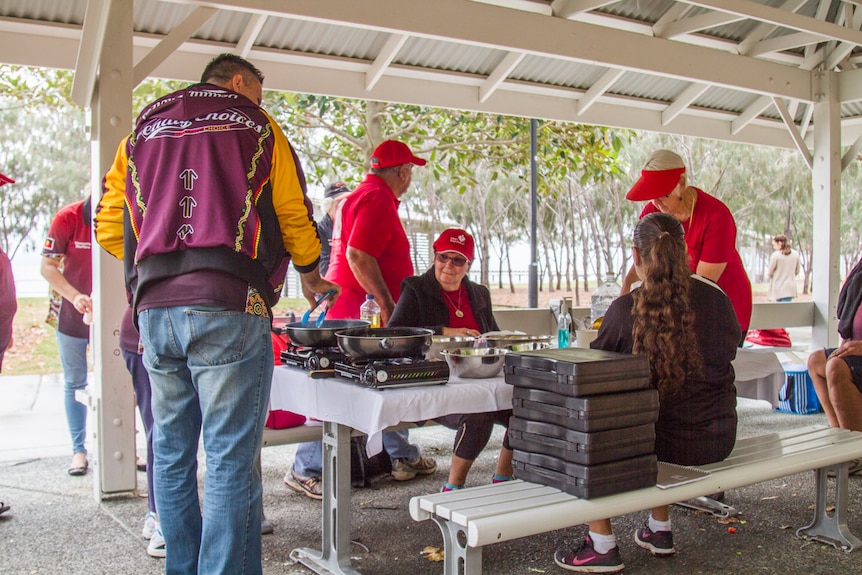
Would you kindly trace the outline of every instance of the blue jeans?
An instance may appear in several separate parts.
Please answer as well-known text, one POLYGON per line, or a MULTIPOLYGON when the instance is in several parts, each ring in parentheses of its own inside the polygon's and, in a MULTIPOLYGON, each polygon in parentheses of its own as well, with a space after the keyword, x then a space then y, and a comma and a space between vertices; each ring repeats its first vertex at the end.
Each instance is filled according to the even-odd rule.
MULTIPOLYGON (((322 441, 301 443, 298 447, 295 456, 293 469, 297 474, 307 477, 322 477, 322 441)), ((382 437, 384 449, 393 460, 401 458, 414 461, 420 457, 421 451, 417 445, 410 444, 408 430, 402 430, 393 432, 384 432, 382 437)))
POLYGON ((144 347, 144 362, 150 377, 152 395, 155 498, 167 551, 166 574, 222 573, 258 575, 262 573, 261 541, 262 489, 260 473, 254 463, 260 447, 271 384, 273 357, 269 320, 241 312, 203 305, 148 309, 139 314, 140 333, 144 347), (197 468, 198 441, 202 431, 206 460, 202 511, 198 493, 197 468))
POLYGON ((64 396, 65 410, 73 447, 73 453, 86 453, 85 445, 87 412, 87 407, 75 399, 75 392, 80 389, 84 390, 87 386, 87 353, 88 339, 71 336, 57 331, 56 335, 60 360, 63 371, 64 383, 64 396))
POLYGON ((153 454, 153 419, 151 407, 151 387, 149 377, 143 362, 142 354, 121 350, 127 369, 131 375, 135 397, 144 427, 147 447, 147 468, 146 472, 149 491, 148 504, 148 511, 157 513, 154 491, 153 469, 154 465, 153 454))

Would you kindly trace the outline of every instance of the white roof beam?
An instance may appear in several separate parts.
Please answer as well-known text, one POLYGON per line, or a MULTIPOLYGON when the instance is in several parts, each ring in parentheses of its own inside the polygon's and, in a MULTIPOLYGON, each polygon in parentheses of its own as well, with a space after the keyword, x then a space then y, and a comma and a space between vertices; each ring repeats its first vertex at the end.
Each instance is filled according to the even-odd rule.
POLYGON ((541 0, 469 0, 478 3, 485 4, 518 10, 550 16, 552 15, 551 7, 541 0))
POLYGON ((668 39, 673 38, 705 29, 732 23, 746 19, 744 17, 715 11, 712 11, 676 21, 663 27, 660 34, 657 31, 656 35, 668 39))
MULTIPOLYGON (((745 55, 751 55, 749 52, 752 46, 761 41, 778 28, 775 24, 759 23, 738 46, 738 53, 745 55)), ((791 12, 795 12, 805 4, 807 0, 787 0, 781 5, 781 9, 787 10, 791 12)))
POLYGON ((796 48, 816 43, 822 39, 815 34, 797 32, 759 42, 750 47, 746 53, 747 56, 756 57, 764 54, 796 48))
POLYGON ((812 155, 805 143, 793 120, 783 99, 773 97, 772 102, 777 109, 797 148, 802 155, 810 170, 813 168, 813 160, 812 155))
POLYGON ((109 2, 105 0, 90 0, 87 5, 81 35, 81 41, 78 47, 74 78, 71 93, 72 100, 82 108, 88 108, 91 104, 96 82, 98 71, 99 56, 101 52, 107 24, 109 2))
MULTIPOLYGON (((831 0, 819 0, 819 3, 815 12, 814 18, 818 20, 825 20, 828 14, 829 9, 831 5, 831 0)), ((818 62, 809 68, 807 65, 810 57, 814 61, 814 54, 817 50, 817 45, 810 45, 805 47, 804 52, 805 65, 804 69, 810 70, 820 63, 818 62)))
POLYGON ((771 98, 767 96, 762 96, 758 98, 751 104, 732 122, 731 133, 736 134, 738 133, 756 118, 772 104, 771 98))
POLYGON ((842 171, 846 169, 856 158, 862 148, 862 133, 846 151, 842 158, 842 171))
POLYGON ((772 7, 747 0, 683 0, 694 5, 721 11, 803 32, 809 32, 821 36, 822 40, 834 39, 851 43, 857 45, 862 45, 862 32, 850 29, 846 27, 781 9, 772 7))
POLYGON ((371 91, 383 75, 400 50, 408 39, 408 35, 400 34, 391 34, 372 64, 366 75, 366 90, 371 91))
POLYGON ((692 9, 690 5, 678 2, 674 2, 658 19, 655 24, 651 27, 651 34, 657 37, 663 37, 665 33, 666 28, 671 25, 692 9))
MULTIPOLYGON (((663 22, 664 16, 652 26, 647 23, 630 20, 622 19, 599 12, 587 12, 575 16, 571 19, 578 22, 649 36, 661 36, 657 31, 664 25, 673 22, 675 18, 668 18, 667 22, 663 22)), ((675 41, 705 48, 733 53, 738 53, 738 44, 730 40, 696 33, 673 38, 675 41)), ((803 61, 803 56, 785 52, 783 53, 773 53, 768 56, 768 61, 798 67, 803 61)), ((676 7, 693 8, 678 1, 664 14, 670 15, 676 7)))
POLYGON ((799 69, 810 71, 817 67, 824 62, 827 53, 826 49, 822 47, 813 50, 809 50, 814 46, 813 45, 806 46, 806 53, 803 61, 799 69))
POLYGON ((497 66, 479 88, 479 101, 484 103, 505 80, 523 59, 526 54, 515 52, 509 52, 497 66))
POLYGON ((850 102, 862 100, 862 69, 856 69, 843 71, 837 75, 839 84, 839 92, 842 102, 850 102))
POLYGON ((556 17, 567 19, 575 15, 602 7, 608 5, 616 3, 619 0, 553 0, 551 3, 551 12, 556 17))
MULTIPOLYGON (((832 70, 847 57, 848 57, 856 45, 844 42, 839 44, 826 58, 825 69, 832 70)), ((845 16, 851 11, 850 17, 845 17, 845 21, 850 28, 859 29, 862 24, 862 8, 850 6, 849 4, 845 4, 845 16)))
POLYGON ((678 116, 710 87, 706 84, 696 83, 692 83, 675 99, 673 103, 662 112, 662 125, 666 126, 674 120, 678 116))
MULTIPOLYGON (((673 124, 672 131, 662 125, 660 120, 666 104, 607 93, 580 117, 572 103, 583 91, 557 86, 541 86, 510 79, 503 83, 488 102, 480 103, 477 97, 478 87, 486 80, 484 76, 392 64, 371 95, 365 89, 365 80, 369 62, 332 56, 314 55, 268 49, 256 46, 248 56, 267 73, 267 89, 351 98, 369 99, 453 109, 542 118, 610 127, 673 133, 682 135, 794 149, 794 144, 780 120, 758 117, 739 134, 731 134, 731 122, 738 116, 729 112, 689 107, 673 124)), ((192 40, 186 44, 154 72, 154 76, 185 81, 197 81, 199 72, 213 56, 225 51, 225 44, 192 40)), ((138 35, 134 39, 136 53, 141 54, 157 43, 157 37, 138 35)), ((847 132, 845 145, 849 145, 859 132, 847 132)), ((65 40, 73 55, 77 40, 65 40)), ((5 36, 0 33, 0 50, 5 46, 5 36)))
POLYGON ((577 111, 578 115, 584 114, 603 94, 609 90, 612 86, 625 72, 624 70, 614 69, 609 69, 596 81, 578 101, 577 106, 577 111))
POLYGON ((176 0, 191 4, 201 4, 231 10, 243 10, 285 17, 360 27, 446 41, 551 57, 711 84, 762 94, 805 100, 811 100, 811 79, 808 73, 783 65, 691 45, 681 55, 676 44, 669 41, 596 26, 463 0, 401 0, 399 10, 391 10, 391 0, 346 1, 293 0, 289 2, 275 2, 268 0, 176 0), (453 25, 452 16, 459 13, 459 23, 493 22, 494 26, 453 25), (561 41, 564 37, 578 41, 561 41))
POLYGON ((795 118, 799 108, 800 102, 796 100, 792 100, 788 105, 788 109, 789 113, 792 118, 795 118))
POLYGON ((804 111, 803 117, 800 123, 800 134, 804 139, 811 124, 811 120, 813 116, 814 108, 814 103, 807 103, 805 113, 804 111))
POLYGON ((252 14, 250 19, 244 30, 240 39, 237 43, 235 51, 241 57, 246 58, 253 45, 264 25, 268 16, 261 14, 252 14))
POLYGON ((133 85, 137 86, 143 81, 167 58, 185 42, 202 26, 217 13, 218 9, 202 6, 198 6, 166 36, 142 59, 134 66, 133 77, 133 85))

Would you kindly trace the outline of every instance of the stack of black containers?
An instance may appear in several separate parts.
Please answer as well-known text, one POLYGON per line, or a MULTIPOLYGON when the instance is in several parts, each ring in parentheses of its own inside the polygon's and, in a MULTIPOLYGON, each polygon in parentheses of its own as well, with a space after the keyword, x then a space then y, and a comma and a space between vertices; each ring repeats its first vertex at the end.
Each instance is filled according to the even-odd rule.
POLYGON ((513 386, 513 415, 509 428, 510 444, 514 451, 515 476, 521 479, 554 487, 581 498, 593 498, 655 485, 658 465, 654 454, 655 430, 659 407, 658 392, 649 386, 649 365, 646 357, 589 349, 572 348, 543 350, 506 354, 505 381, 513 386))

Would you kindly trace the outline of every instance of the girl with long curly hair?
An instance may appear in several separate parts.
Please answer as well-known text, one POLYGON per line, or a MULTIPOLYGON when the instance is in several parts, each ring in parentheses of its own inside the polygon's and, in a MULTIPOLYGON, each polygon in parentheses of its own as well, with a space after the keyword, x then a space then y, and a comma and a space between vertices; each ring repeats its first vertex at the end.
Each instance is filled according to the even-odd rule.
MULTIPOLYGON (((735 378, 731 362, 735 357, 740 331, 732 303, 718 285, 690 271, 683 227, 678 219, 668 214, 654 213, 643 217, 636 226, 633 238, 634 267, 642 285, 614 301, 606 314, 597 338, 591 348, 646 355, 649 359, 651 385, 659 391, 660 411, 656 427, 656 454, 659 461, 683 465, 703 465, 722 460, 729 455, 735 442, 737 424, 735 378)), ((575 550, 561 549, 555 553, 555 562, 567 570, 590 573, 618 572, 624 568, 609 518, 589 523, 589 533, 582 545, 575 550)), ((634 533, 635 543, 657 556, 666 556, 675 553, 668 505, 652 509, 648 522, 634 533)))

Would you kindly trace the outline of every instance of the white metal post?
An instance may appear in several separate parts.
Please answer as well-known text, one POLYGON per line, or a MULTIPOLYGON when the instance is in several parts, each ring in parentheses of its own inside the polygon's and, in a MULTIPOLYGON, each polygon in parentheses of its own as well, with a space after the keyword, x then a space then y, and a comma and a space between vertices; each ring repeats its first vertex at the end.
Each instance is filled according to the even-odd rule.
POLYGON ((812 76, 815 93, 814 116, 814 146, 812 175, 813 199, 813 241, 812 260, 813 274, 814 325, 812 335, 813 347, 835 346, 838 340, 835 314, 840 283, 840 248, 841 146, 840 102, 837 73, 829 71, 815 71, 812 76))
MULTIPOLYGON (((95 415, 94 438, 96 467, 94 493, 98 501, 107 493, 134 491, 137 485, 135 446, 135 405, 131 380, 119 349, 119 324, 127 304, 123 279, 122 265, 93 241, 93 281, 94 321, 92 342, 94 353, 94 383, 91 395, 91 409, 95 415)), ((98 72, 90 108, 91 118, 91 183, 94 208, 100 196, 102 178, 112 164, 119 141, 130 132, 132 121, 132 60, 133 2, 91 2, 87 9, 100 5, 106 12, 104 21, 104 42, 92 52, 98 72)))

